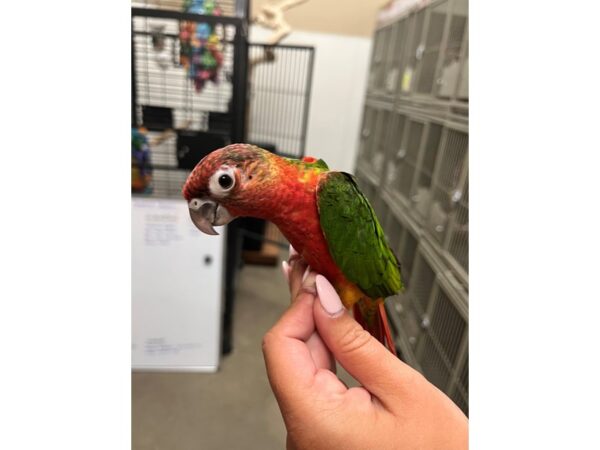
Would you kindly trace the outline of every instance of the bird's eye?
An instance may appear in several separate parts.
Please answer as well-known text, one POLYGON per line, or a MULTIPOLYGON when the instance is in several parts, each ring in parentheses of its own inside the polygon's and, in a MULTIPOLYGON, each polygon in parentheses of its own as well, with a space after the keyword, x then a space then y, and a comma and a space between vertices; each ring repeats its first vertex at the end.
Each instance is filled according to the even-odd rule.
POLYGON ((235 174, 235 168, 224 165, 215 172, 211 178, 209 184, 209 188, 212 195, 216 197, 225 197, 232 190, 234 186, 236 181, 235 174))
POLYGON ((219 178, 218 181, 220 186, 224 189, 229 189, 233 184, 233 179, 230 175, 226 174, 222 174, 219 178))

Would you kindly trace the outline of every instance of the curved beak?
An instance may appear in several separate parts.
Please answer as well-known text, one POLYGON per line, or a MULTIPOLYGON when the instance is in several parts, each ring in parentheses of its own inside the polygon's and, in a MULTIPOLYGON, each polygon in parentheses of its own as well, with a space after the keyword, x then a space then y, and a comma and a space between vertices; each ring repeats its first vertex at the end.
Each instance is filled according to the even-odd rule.
POLYGON ((188 204, 191 219, 197 228, 204 233, 210 235, 216 235, 220 234, 212 227, 228 224, 233 218, 228 211, 228 210, 218 203, 208 199, 193 198, 188 204))

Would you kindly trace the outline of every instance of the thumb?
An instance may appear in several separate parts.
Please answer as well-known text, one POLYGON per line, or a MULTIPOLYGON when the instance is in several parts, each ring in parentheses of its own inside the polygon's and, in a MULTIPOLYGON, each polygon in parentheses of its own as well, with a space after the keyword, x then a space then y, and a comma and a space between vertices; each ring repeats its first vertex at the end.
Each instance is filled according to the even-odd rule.
POLYGON ((321 275, 316 276, 316 285, 319 301, 314 303, 313 309, 315 324, 319 334, 336 359, 345 369, 349 373, 369 391, 381 400, 387 406, 398 399, 391 399, 406 392, 406 388, 417 378, 422 378, 418 372, 397 358, 347 313, 336 291, 326 278, 321 275))

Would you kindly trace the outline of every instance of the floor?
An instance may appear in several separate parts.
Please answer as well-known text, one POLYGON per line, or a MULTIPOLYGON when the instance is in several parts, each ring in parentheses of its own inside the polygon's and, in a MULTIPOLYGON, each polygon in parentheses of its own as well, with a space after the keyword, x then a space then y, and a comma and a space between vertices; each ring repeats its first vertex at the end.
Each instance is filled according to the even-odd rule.
MULTIPOLYGON (((231 354, 223 358, 220 370, 214 374, 170 373, 133 373, 132 378, 132 437, 134 450, 248 449, 277 450, 285 448, 285 429, 274 397, 268 383, 261 350, 262 335, 273 325, 289 303, 289 293, 279 267, 245 266, 240 273, 234 317, 234 348, 231 354)), ((349 385, 355 383, 344 373, 342 377, 349 385)))

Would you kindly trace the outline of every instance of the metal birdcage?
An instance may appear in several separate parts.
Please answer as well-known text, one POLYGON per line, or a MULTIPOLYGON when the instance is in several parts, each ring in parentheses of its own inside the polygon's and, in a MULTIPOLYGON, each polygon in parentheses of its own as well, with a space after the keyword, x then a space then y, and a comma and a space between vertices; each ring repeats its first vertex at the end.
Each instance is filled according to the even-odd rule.
POLYGON ((132 123, 134 127, 142 127, 148 130, 152 171, 152 182, 147 190, 137 195, 181 198, 181 188, 190 170, 206 153, 230 143, 243 141, 245 135, 246 75, 247 46, 243 19, 229 16, 205 16, 173 10, 176 2, 159 2, 162 9, 150 9, 147 3, 140 7, 132 7, 132 123), (208 81, 200 92, 196 89, 180 57, 182 45, 179 33, 184 23, 209 24, 218 38, 222 57, 222 64, 213 83, 208 81))
POLYGON ((444 1, 427 10, 427 31, 421 57, 419 76, 415 92, 431 95, 437 70, 439 56, 444 35, 446 29, 448 1, 444 1))
POLYGON ((376 31, 372 56, 371 61, 371 70, 370 70, 368 83, 369 89, 375 92, 382 91, 385 79, 386 67, 388 63, 388 52, 391 35, 391 27, 386 27, 376 31))
POLYGON ((468 99, 468 66, 466 57, 467 55, 468 33, 468 0, 448 0, 448 17, 446 22, 448 30, 445 36, 445 41, 442 47, 443 51, 438 65, 437 84, 436 94, 439 98, 464 100, 468 99))
POLYGON ((409 200, 411 193, 413 180, 416 172, 418 157, 424 133, 425 124, 423 121, 412 118, 407 121, 404 141, 401 148, 398 153, 397 158, 402 159, 402 163, 399 167, 397 179, 397 183, 395 187, 402 197, 409 200))
POLYGON ((469 220, 468 209, 468 177, 464 183, 464 191, 456 193, 459 198, 451 218, 448 233, 447 244, 446 242, 445 247, 453 259, 460 266, 459 273, 462 279, 465 278, 469 268, 469 248, 468 244, 469 240, 468 225, 469 220))
POLYGON ((468 344, 468 329, 464 296, 464 292, 449 284, 445 278, 438 275, 432 294, 431 302, 424 320, 425 324, 423 333, 416 348, 416 357, 427 377, 442 390, 449 392, 459 384, 467 394, 460 380, 464 367, 464 360, 466 356, 466 348, 468 344))
POLYGON ((399 168, 402 162, 400 157, 403 153, 402 146, 406 120, 406 115, 396 112, 392 112, 392 120, 389 129, 389 136, 387 144, 386 159, 386 169, 382 176, 383 177, 382 184, 385 186, 393 186, 397 183, 399 168))
POLYGON ((361 145, 359 151, 359 157, 364 165, 368 166, 370 169, 378 178, 382 176, 382 172, 386 161, 387 145, 389 138, 391 119, 393 113, 390 110, 367 106, 365 109, 365 124, 361 138, 361 145))
POLYGON ((467 157, 468 151, 468 134, 460 130, 445 128, 442 137, 432 185, 432 204, 430 209, 428 226, 432 234, 440 243, 444 243, 448 228, 449 216, 460 199, 466 182, 468 161, 467 157))
POLYGON ((401 96, 407 96, 414 90, 415 82, 415 75, 418 71, 418 67, 422 52, 422 45, 423 29, 425 22, 425 10, 421 10, 408 16, 409 24, 408 37, 406 45, 406 51, 403 63, 403 69, 402 74, 399 80, 399 87, 398 91, 401 96))
POLYGON ((433 283, 436 277, 436 273, 430 262, 422 251, 419 251, 415 258, 414 265, 414 269, 409 282, 410 284, 410 296, 416 310, 421 318, 424 317, 428 309, 433 287, 433 283))
POLYGON ((380 122, 379 120, 380 110, 376 108, 366 105, 363 114, 363 123, 361 132, 358 157, 365 166, 369 166, 373 170, 374 170, 372 166, 374 150, 377 141, 376 138, 380 129, 380 122))

